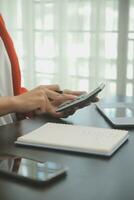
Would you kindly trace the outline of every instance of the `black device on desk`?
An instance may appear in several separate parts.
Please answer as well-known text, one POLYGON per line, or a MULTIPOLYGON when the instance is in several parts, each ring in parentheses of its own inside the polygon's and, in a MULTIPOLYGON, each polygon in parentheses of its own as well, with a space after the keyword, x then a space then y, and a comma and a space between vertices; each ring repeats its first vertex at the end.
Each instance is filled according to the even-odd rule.
POLYGON ((104 82, 103 84, 102 82, 97 88, 88 94, 85 94, 77 97, 75 100, 67 101, 59 106, 56 111, 56 112, 60 112, 67 111, 71 109, 77 109, 87 106, 98 93, 102 91, 105 86, 104 82))
POLYGON ((11 176, 15 178, 19 178, 23 180, 35 182, 33 183, 47 183, 52 182, 52 181, 57 179, 62 176, 66 175, 68 168, 64 166, 59 163, 51 162, 49 161, 45 162, 41 162, 25 158, 19 157, 13 157, 15 158, 11 158, 0 160, 0 174, 3 174, 11 176))

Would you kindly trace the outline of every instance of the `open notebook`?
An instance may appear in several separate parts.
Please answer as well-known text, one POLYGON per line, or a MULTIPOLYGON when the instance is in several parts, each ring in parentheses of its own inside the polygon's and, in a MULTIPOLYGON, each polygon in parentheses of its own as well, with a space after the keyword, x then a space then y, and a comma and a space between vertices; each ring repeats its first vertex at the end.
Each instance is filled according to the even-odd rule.
POLYGON ((24 145, 48 148, 62 150, 67 150, 72 151, 89 153, 94 154, 110 156, 128 139, 128 132, 123 130, 108 129, 102 128, 90 127, 74 125, 62 124, 52 123, 48 123, 24 136, 19 137, 15 143, 17 144, 24 145))

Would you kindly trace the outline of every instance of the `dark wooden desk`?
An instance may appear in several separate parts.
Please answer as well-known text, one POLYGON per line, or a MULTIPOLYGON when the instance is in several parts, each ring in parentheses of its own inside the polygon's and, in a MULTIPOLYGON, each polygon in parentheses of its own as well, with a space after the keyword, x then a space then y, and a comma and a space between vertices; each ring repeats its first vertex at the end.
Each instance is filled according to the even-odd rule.
MULTIPOLYGON (((125 200, 134 200, 134 130, 130 129, 130 136, 129 141, 122 146, 110 159, 102 157, 82 154, 56 151, 34 148, 30 148, 18 147, 14 145, 14 141, 18 136, 26 133, 40 126, 48 121, 54 122, 56 121, 62 123, 65 121, 59 120, 55 120, 49 117, 45 116, 41 116, 30 120, 24 120, 15 124, 0 127, 0 152, 1 156, 4 154, 9 154, 25 156, 31 158, 37 159, 41 161, 50 160, 60 162, 65 164, 69 166, 68 176, 52 185, 48 187, 33 187, 30 185, 19 182, 14 181, 11 179, 5 179, 0 177, 0 199, 3 200, 49 200, 55 199, 56 200, 125 200)), ((110 127, 110 126, 97 111, 94 106, 90 106, 79 111, 73 116, 67 119, 67 122, 84 125, 93 126, 106 127, 110 127)))

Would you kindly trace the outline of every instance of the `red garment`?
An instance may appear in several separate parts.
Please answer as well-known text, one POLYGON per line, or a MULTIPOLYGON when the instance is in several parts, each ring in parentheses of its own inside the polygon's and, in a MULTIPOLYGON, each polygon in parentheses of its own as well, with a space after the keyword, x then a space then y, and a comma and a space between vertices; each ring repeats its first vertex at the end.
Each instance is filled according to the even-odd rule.
POLYGON ((22 93, 27 91, 26 89, 21 87, 21 76, 19 64, 16 52, 11 38, 7 30, 3 19, 1 15, 0 16, 0 36, 2 39, 8 54, 10 61, 12 69, 12 75, 13 85, 14 95, 18 95, 22 93))
MULTIPOLYGON (((0 36, 3 41, 4 44, 10 60, 12 71, 13 88, 14 94, 15 96, 23 93, 27 91, 27 89, 22 87, 21 86, 21 76, 19 63, 18 59, 14 46, 13 42, 7 30, 3 19, 1 15, 0 16, 0 36)), ((32 117, 33 115, 33 113, 29 113, 25 114, 21 114, 17 115, 18 120, 19 119, 22 119, 28 117, 32 117)))

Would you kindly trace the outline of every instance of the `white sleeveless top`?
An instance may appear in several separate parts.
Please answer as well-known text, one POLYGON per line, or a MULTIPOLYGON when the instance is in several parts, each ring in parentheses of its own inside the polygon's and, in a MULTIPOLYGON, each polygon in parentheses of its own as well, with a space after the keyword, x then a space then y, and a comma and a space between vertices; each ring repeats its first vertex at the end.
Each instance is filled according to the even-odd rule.
MULTIPOLYGON (((14 95, 13 92, 12 74, 11 68, 11 64, 7 53, 3 42, 1 38, 0 39, 0 96, 12 96, 14 95)), ((7 114, 9 115, 5 115, 1 117, 0 118, 0 126, 3 125, 11 123, 16 119, 15 114, 7 114)))

